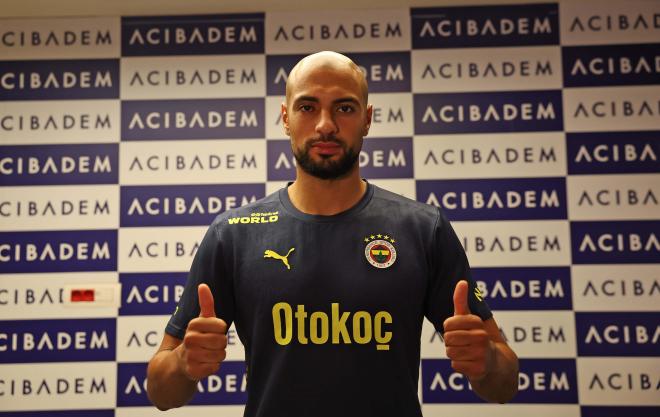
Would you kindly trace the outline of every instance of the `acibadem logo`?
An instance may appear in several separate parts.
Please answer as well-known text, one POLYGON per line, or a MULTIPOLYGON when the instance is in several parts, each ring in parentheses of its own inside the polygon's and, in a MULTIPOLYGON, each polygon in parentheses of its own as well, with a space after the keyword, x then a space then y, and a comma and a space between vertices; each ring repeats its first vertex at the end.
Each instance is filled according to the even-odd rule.
POLYGON ((373 315, 368 311, 347 312, 340 312, 340 303, 332 303, 330 315, 322 311, 316 311, 308 314, 304 305, 297 305, 295 313, 292 306, 285 302, 277 302, 272 309, 273 327, 275 340, 279 345, 286 346, 294 341, 294 334, 298 343, 305 345, 310 343, 320 345, 328 343, 335 344, 367 344, 375 342, 377 350, 389 350, 389 344, 392 338, 392 332, 386 330, 386 325, 391 325, 393 320, 391 313, 384 311, 379 311, 373 315), (353 326, 348 326, 349 318, 353 326), (296 320, 296 326, 294 327, 294 316, 296 320))

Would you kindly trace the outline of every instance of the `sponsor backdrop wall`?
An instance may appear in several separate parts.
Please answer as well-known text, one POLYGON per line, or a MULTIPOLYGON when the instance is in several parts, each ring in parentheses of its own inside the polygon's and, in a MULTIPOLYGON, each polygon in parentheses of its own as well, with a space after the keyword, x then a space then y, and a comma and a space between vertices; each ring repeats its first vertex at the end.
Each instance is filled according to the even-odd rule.
MULTIPOLYGON (((512 405, 485 405, 472 394, 466 379, 450 370, 441 339, 428 324, 424 329, 419 393, 426 416, 660 416, 659 306, 660 92, 660 2, 617 2, 548 4, 186 16, 4 20, 0 28, 0 416, 158 416, 145 395, 145 369, 181 292, 192 257, 207 226, 217 214, 265 196, 293 178, 295 165, 278 115, 288 71, 302 55, 326 48, 346 53, 362 66, 369 80, 374 113, 373 127, 359 159, 363 175, 374 183, 423 202, 442 206, 460 235, 483 293, 496 313, 504 335, 521 358, 520 392, 512 405)), ((240 416, 247 396, 241 344, 232 329, 228 357, 219 373, 202 381, 192 405, 197 416, 240 416)), ((180 409, 171 415, 191 415, 180 409)))

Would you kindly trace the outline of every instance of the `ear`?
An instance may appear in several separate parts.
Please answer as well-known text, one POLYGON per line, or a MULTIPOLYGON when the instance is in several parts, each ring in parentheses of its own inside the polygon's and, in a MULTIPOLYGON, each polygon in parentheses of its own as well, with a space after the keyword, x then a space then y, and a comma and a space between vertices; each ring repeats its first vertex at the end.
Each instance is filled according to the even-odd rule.
POLYGON ((285 134, 290 137, 290 131, 289 124, 287 107, 285 102, 281 102, 281 118, 285 134))
POLYGON ((367 136, 371 125, 373 110, 373 105, 369 104, 368 105, 366 111, 366 116, 365 127, 364 125, 362 136, 367 136))

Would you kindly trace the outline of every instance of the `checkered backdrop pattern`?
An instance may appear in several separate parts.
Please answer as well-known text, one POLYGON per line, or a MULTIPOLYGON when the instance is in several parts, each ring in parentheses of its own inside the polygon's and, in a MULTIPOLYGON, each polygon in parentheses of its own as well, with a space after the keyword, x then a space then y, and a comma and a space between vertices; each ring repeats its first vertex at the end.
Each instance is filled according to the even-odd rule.
MULTIPOLYGON (((547 4, 180 16, 3 20, 0 34, 0 415, 59 416, 158 416, 145 395, 145 370, 180 294, 194 252, 209 222, 219 213, 265 196, 293 178, 295 165, 280 124, 279 109, 289 68, 304 54, 329 49, 346 53, 362 67, 369 81, 375 119, 359 159, 363 175, 376 184, 426 203, 442 206, 462 240, 480 287, 495 312, 503 333, 521 359, 520 392, 512 405, 485 405, 472 394, 466 379, 450 370, 441 339, 427 322, 424 327, 419 393, 425 415, 558 416, 658 416, 660 407, 659 315, 660 81, 660 4, 653 2, 567 2, 547 4)), ((228 358, 219 373, 202 381, 191 406, 197 416, 241 416, 246 393, 242 347, 232 328, 228 358)), ((186 408, 171 415, 188 415, 186 408)))

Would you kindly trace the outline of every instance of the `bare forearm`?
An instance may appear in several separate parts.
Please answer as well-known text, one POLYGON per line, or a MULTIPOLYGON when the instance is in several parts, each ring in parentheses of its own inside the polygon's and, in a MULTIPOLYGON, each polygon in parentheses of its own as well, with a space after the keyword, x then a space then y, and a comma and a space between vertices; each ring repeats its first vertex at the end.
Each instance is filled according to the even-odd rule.
POLYGON ((147 372, 147 390, 148 396, 152 403, 160 410, 165 410, 182 406, 188 403, 197 391, 196 382, 188 378, 182 371, 179 365, 179 359, 177 355, 177 349, 181 349, 181 345, 173 350, 161 350, 150 361, 147 372))
POLYGON ((492 402, 505 403, 511 400, 516 394, 518 390, 518 372, 519 368, 517 356, 505 343, 493 342, 493 364, 489 373, 484 378, 477 381, 470 381, 474 392, 487 401, 492 402))

